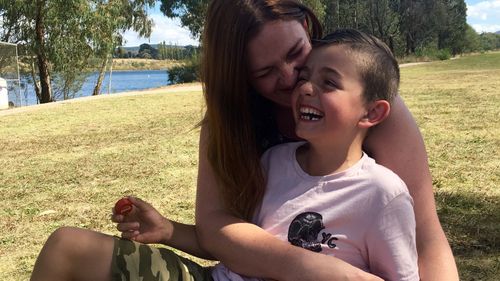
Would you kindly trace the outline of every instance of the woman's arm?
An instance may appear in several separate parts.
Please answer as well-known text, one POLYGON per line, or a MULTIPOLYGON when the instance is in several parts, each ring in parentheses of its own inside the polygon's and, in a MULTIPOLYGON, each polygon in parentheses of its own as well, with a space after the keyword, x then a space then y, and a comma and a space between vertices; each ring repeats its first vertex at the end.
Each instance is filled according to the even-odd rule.
POLYGON ((383 122, 372 130, 365 141, 365 148, 377 162, 392 170, 401 177, 408 187, 410 193, 413 198, 416 221, 416 232, 419 270, 421 280, 459 280, 458 274, 453 255, 439 221, 436 210, 432 186, 432 179, 429 169, 427 155, 422 137, 414 119, 399 95, 393 103, 389 117, 383 122))
POLYGON ((200 148, 198 184, 196 203, 196 229, 201 246, 222 262, 229 268, 237 273, 249 276, 279 280, 321 281, 344 280, 382 280, 336 258, 302 249, 280 240, 253 224, 248 223, 229 214, 225 210, 219 196, 214 175, 206 156, 207 129, 202 126, 200 141, 200 148))

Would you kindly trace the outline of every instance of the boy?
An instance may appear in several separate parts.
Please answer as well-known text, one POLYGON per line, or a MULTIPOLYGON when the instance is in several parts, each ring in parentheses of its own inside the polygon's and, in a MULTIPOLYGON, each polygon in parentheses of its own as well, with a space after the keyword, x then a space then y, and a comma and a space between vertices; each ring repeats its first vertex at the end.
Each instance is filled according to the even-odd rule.
POLYGON ((296 123, 296 134, 308 142, 288 143, 271 148, 262 157, 263 166, 267 172, 267 187, 260 211, 256 214, 254 222, 270 233, 293 244, 313 251, 335 256, 386 280, 419 280, 415 239, 415 222, 411 198, 403 181, 389 170, 377 164, 362 151, 362 142, 369 129, 383 121, 389 115, 391 99, 397 94, 399 81, 399 69, 396 61, 387 46, 376 38, 354 30, 339 30, 316 42, 306 64, 299 74, 299 80, 292 97, 292 106, 296 123))

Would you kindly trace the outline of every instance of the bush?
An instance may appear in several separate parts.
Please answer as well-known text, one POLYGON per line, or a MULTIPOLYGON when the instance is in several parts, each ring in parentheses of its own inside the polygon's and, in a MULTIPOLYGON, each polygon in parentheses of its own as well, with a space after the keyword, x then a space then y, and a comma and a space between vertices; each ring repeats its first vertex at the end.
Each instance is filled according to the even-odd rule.
POLYGON ((434 47, 425 47, 423 48, 417 49, 415 55, 418 57, 423 58, 426 60, 447 60, 451 58, 452 56, 451 51, 448 49, 438 49, 434 47))
POLYGON ((446 60, 450 59, 452 55, 451 56, 451 51, 448 49, 441 49, 436 52, 436 58, 440 60, 446 60))
POLYGON ((198 56, 194 56, 183 65, 171 67, 168 71, 170 83, 171 84, 187 83, 191 82, 200 81, 199 68, 200 70, 200 64, 198 56))

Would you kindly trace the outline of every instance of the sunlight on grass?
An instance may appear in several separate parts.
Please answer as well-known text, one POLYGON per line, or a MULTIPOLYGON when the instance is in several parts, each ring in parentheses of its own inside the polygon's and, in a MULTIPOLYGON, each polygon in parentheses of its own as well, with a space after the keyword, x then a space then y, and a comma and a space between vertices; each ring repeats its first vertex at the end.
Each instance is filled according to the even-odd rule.
MULTIPOLYGON (((4 203, 0 211, 0 280, 27 280, 39 251, 50 233, 60 226, 73 226, 89 228, 111 234, 118 234, 109 218, 111 208, 116 200, 124 195, 133 194, 150 202, 168 217, 187 223, 193 223, 199 130, 196 125, 202 117, 203 101, 201 92, 126 96, 96 100, 89 100, 0 117, 0 189, 4 203)), ((462 280, 496 280, 500 272, 500 188, 500 128, 497 121, 500 117, 500 53, 464 57, 456 60, 431 63, 402 69, 401 94, 418 122, 425 139, 434 180, 439 215, 457 259, 462 280)))

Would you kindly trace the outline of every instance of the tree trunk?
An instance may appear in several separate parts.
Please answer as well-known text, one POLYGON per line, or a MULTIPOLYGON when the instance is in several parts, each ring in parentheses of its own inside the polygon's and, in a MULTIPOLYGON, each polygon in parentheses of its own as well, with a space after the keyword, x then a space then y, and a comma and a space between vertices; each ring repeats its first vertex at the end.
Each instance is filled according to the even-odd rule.
POLYGON ((99 95, 104 77, 106 67, 108 63, 109 58, 107 55, 105 59, 104 59, 99 71, 99 75, 95 86, 92 95, 94 96, 99 95))
POLYGON ((37 76, 35 70, 34 58, 31 58, 31 73, 34 85, 34 87, 37 99, 37 102, 40 103, 41 99, 41 93, 40 84, 38 80, 37 81, 37 76))
POLYGON ((39 72, 40 80, 41 92, 41 96, 40 103, 46 103, 53 101, 50 79, 49 66, 48 59, 45 52, 45 37, 44 18, 44 14, 45 0, 38 0, 36 8, 35 31, 36 34, 35 39, 37 47, 37 60, 39 72))

